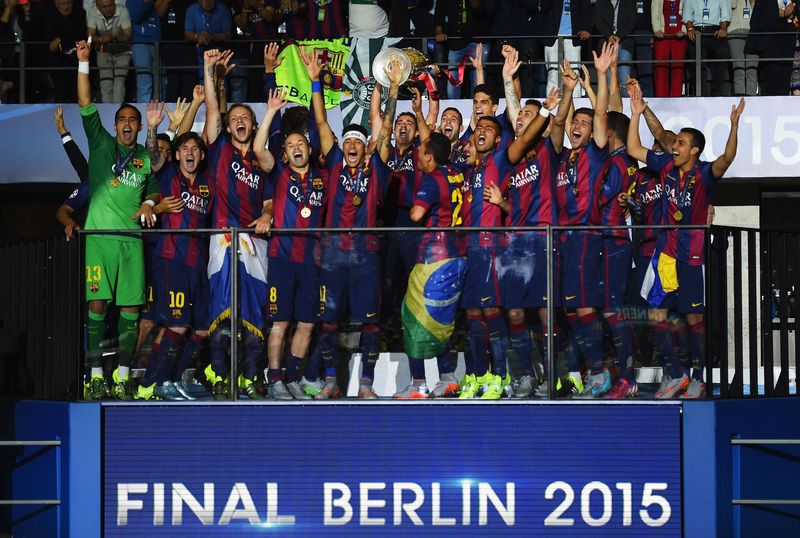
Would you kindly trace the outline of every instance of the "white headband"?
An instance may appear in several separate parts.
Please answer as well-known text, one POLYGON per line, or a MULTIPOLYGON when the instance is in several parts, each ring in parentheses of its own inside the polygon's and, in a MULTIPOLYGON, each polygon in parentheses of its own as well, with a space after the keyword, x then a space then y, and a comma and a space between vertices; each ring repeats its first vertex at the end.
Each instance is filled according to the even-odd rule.
POLYGON ((366 147, 367 143, 367 137, 362 133, 356 130, 351 130, 346 132, 343 136, 343 140, 345 141, 349 138, 355 138, 361 141, 366 147))

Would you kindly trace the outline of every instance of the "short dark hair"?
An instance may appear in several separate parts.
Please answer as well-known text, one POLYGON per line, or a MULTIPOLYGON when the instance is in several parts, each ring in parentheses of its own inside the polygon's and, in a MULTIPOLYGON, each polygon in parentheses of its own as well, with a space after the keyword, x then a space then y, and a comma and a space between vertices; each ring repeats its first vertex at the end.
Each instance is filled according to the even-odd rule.
POLYGON ((592 118, 593 118, 595 113, 593 109, 591 108, 586 107, 582 107, 577 109, 576 109, 573 114, 573 118, 579 114, 582 114, 587 115, 592 118))
POLYGON ((463 116, 459 109, 458 109, 454 107, 448 107, 442 111, 442 116, 445 112, 452 111, 456 113, 458 115, 460 123, 463 124, 463 116))
POLYGON ((498 134, 501 134, 502 128, 502 127, 497 117, 493 116, 482 116, 477 120, 476 124, 481 121, 489 121, 495 125, 497 129, 498 134))
POLYGON ((617 137, 625 143, 630 122, 629 117, 620 112, 612 111, 607 112, 607 128, 614 131, 617 137))
POLYGON ((307 128, 310 112, 308 108, 301 106, 296 106, 286 109, 281 118, 280 128, 281 132, 288 134, 292 132, 297 132, 304 133, 307 128))
POLYGON ((407 111, 405 111, 398 114, 395 120, 395 124, 399 118, 403 116, 407 116, 411 118, 415 123, 417 119, 415 114, 411 112, 407 111))
POLYGON ((479 92, 483 93, 489 96, 490 99, 493 104, 499 104, 499 95, 495 87, 489 84, 484 83, 476 86, 473 91, 473 97, 479 92))
POLYGON ((115 113, 114 122, 116 123, 118 120, 118 118, 123 109, 129 108, 134 110, 137 120, 140 125, 142 124, 142 118, 141 113, 137 107, 129 103, 122 103, 119 107, 115 113))
POLYGON ((202 152, 206 152, 206 146, 201 137, 196 133, 192 131, 188 131, 176 137, 173 143, 173 148, 177 159, 177 153, 181 146, 182 146, 189 141, 194 140, 202 152))
POLYGON ((432 155, 437 166, 445 165, 449 161, 451 150, 451 142, 444 134, 436 132, 432 132, 426 143, 426 151, 432 155))
POLYGON ((366 129, 362 125, 354 123, 351 123, 345 127, 342 131, 342 135, 350 131, 356 131, 364 135, 365 138, 369 138, 369 135, 366 129))
POLYGON ((536 106, 541 109, 543 107, 542 102, 536 99, 530 99, 526 100, 523 106, 526 106, 531 105, 536 106))
POLYGON ((168 144, 172 145, 172 141, 169 136, 165 133, 158 133, 157 136, 157 141, 163 141, 168 143, 168 144))
POLYGON ((681 133, 685 133, 690 135, 692 139, 692 147, 697 147, 699 150, 700 155, 704 150, 706 142, 705 138, 702 132, 694 128, 689 127, 685 127, 680 130, 681 133))

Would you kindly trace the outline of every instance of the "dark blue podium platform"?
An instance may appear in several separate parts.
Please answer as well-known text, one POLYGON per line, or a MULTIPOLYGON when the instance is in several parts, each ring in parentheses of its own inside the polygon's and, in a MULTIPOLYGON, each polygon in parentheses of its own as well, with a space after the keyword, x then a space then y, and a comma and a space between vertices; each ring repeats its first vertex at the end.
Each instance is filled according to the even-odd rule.
POLYGON ((2 439, 50 444, 7 446, 0 448, 1 500, 43 502, 0 507, 0 530, 19 536, 89 536, 338 535, 475 534, 535 536, 718 536, 787 535, 800 527, 797 505, 776 502, 799 499, 800 445, 785 444, 800 438, 796 398, 699 402, 500 401, 374 402, 343 401, 332 403, 107 404, 24 401, 0 403, 2 439))

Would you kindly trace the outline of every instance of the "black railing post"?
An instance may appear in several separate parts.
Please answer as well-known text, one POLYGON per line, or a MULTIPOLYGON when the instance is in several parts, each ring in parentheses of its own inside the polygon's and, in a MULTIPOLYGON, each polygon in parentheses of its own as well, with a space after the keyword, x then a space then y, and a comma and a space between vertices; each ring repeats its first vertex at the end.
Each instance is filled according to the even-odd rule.
POLYGON ((758 274, 756 242, 760 236, 755 230, 748 230, 747 233, 748 293, 748 310, 749 322, 748 326, 749 346, 749 366, 750 374, 749 383, 750 387, 749 396, 754 397, 758 397, 758 375, 759 367, 758 344, 759 319, 758 310, 758 274))
MULTIPOLYGON (((742 256, 741 231, 733 229, 733 286, 730 286, 733 292, 734 311, 733 315, 734 357, 734 377, 731 383, 729 396, 738 398, 743 396, 744 381, 743 350, 744 352, 743 339, 743 301, 742 294, 737 292, 742 290, 742 256)), ((727 290, 724 289, 726 297, 725 303, 727 307, 727 290)), ((727 316, 725 318, 727 322, 727 316)))
POLYGON ((26 43, 22 39, 19 43, 20 50, 19 55, 19 64, 20 68, 19 75, 19 98, 21 104, 26 104, 26 76, 27 78, 26 69, 26 43))
POLYGON ((554 311, 553 307, 554 297, 554 263, 555 259, 553 233, 552 228, 548 225, 546 242, 547 246, 547 321, 546 332, 544 336, 546 341, 547 353, 545 359, 547 366, 547 395, 548 399, 553 399, 555 395, 555 360, 553 331, 555 330, 554 325, 554 311))
POLYGON ((789 262, 788 253, 788 232, 779 232, 772 245, 780 245, 776 253, 779 257, 775 262, 775 267, 783 273, 782 278, 778 278, 779 284, 778 310, 779 322, 780 364, 780 371, 775 388, 776 395, 783 396, 789 396, 789 344, 788 340, 789 330, 788 294, 789 288, 787 267, 789 262))
POLYGON ((230 345, 230 368, 229 366, 231 389, 231 400, 235 402, 238 398, 238 369, 239 343, 238 339, 239 335, 239 315, 238 290, 239 284, 238 280, 239 268, 239 231, 236 227, 231 230, 230 258, 231 262, 230 317, 231 336, 230 345))
POLYGON ((695 96, 699 97, 702 96, 702 55, 701 48, 702 36, 702 32, 695 32, 696 39, 694 44, 695 48, 694 68, 695 72, 695 96))
POLYGON ((152 69, 153 83, 153 98, 157 101, 161 101, 161 77, 160 54, 160 42, 156 40, 153 44, 154 48, 154 56, 152 69))
POLYGON ((763 232, 761 236, 761 324, 761 351, 762 365, 764 369, 764 396, 770 396, 774 395, 774 385, 772 331, 773 322, 772 311, 772 283, 770 251, 771 236, 770 232, 763 232))

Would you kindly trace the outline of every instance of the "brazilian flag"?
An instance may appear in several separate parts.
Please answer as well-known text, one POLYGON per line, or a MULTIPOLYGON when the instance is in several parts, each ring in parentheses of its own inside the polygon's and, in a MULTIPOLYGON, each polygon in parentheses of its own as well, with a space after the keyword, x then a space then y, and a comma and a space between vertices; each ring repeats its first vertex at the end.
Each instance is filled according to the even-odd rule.
POLYGON ((454 323, 466 269, 466 260, 462 258, 452 258, 433 263, 415 265, 409 277, 407 292, 401 308, 401 317, 403 324, 405 349, 409 358, 422 359, 432 358, 448 350, 450 337, 453 333, 454 323))

